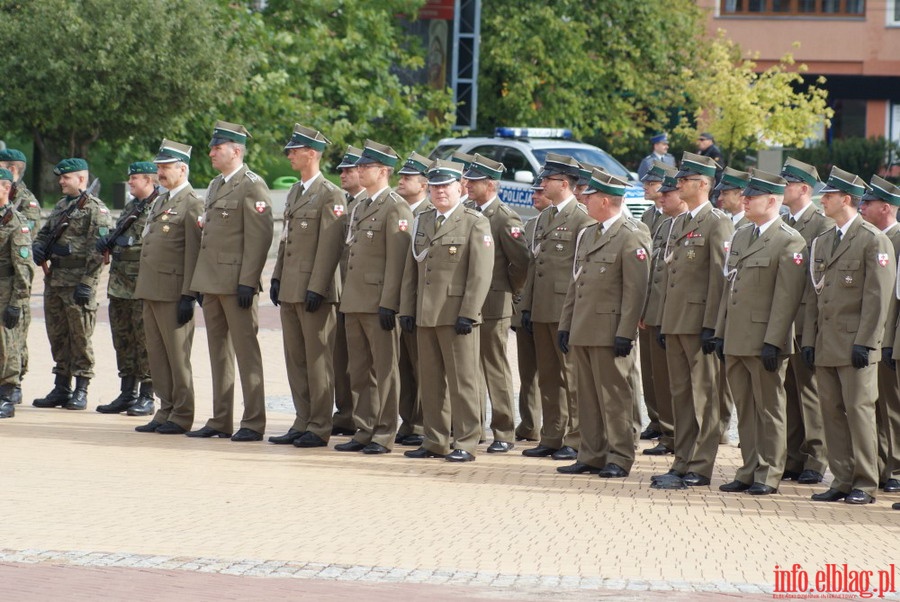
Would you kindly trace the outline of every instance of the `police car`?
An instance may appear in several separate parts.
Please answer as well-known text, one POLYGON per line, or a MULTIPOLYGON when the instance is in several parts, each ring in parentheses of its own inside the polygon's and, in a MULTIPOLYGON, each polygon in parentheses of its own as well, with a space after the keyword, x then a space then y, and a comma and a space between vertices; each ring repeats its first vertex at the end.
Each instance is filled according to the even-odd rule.
POLYGON ((457 151, 473 155, 477 153, 503 163, 506 169, 502 177, 498 194, 499 198, 523 216, 534 215, 531 203, 533 181, 549 152, 570 156, 579 161, 603 167, 607 172, 630 181, 625 196, 625 203, 632 215, 639 216, 653 203, 644 198, 643 189, 634 173, 629 171, 612 156, 598 147, 575 141, 570 130, 554 128, 523 128, 497 127, 492 137, 466 137, 441 139, 431 154, 431 159, 450 159, 451 154, 457 151))

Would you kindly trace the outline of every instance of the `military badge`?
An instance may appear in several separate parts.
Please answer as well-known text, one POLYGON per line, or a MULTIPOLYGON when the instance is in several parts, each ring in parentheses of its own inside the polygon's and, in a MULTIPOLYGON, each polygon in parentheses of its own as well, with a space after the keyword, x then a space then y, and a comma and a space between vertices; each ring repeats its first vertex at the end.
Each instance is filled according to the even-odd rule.
POLYGON ((848 275, 844 277, 844 282, 846 286, 849 286, 853 284, 853 279, 852 275, 848 275))
POLYGON ((558 243, 555 245, 555 249, 560 252, 564 250, 564 245, 560 243, 558 243))
POLYGON ((170 230, 170 226, 167 224, 162 227, 162 231, 167 234, 170 230))
POLYGON ((877 261, 880 266, 885 267, 888 265, 889 261, 889 255, 886 253, 878 253, 877 256, 877 261))
POLYGON ((519 238, 522 234, 521 228, 517 227, 511 227, 510 229, 510 233, 513 238, 519 238))
POLYGON ((374 238, 374 232, 370 230, 365 232, 367 233, 366 234, 367 238, 371 239, 374 238))
POLYGON ((169 219, 168 211, 161 216, 161 221, 168 221, 169 219))
POLYGON ((698 232, 694 231, 692 231, 688 233, 687 238, 702 238, 702 234, 698 232))
POLYGON ((267 207, 267 203, 263 201, 257 201, 255 204, 255 210, 259 213, 264 213, 267 207))
POLYGON ((399 221, 398 219, 398 226, 399 230, 405 232, 408 228, 408 220, 404 219, 400 219, 399 221))
POLYGON ((484 245, 487 246, 491 246, 493 241, 491 236, 486 234, 483 238, 484 245))
POLYGON ((451 255, 455 255, 457 252, 457 247, 451 245, 448 250, 449 254, 451 255))
POLYGON ((30 251, 29 247, 24 246, 19 249, 19 253, 20 257, 25 258, 29 257, 29 251, 30 251))
POLYGON ((730 252, 731 246, 731 242, 729 239, 728 241, 724 241, 723 244, 724 251, 726 255, 730 252))
POLYGON ((647 257, 647 251, 643 248, 638 248, 636 251, 636 256, 639 261, 645 261, 647 257))
POLYGON ((205 214, 202 214, 198 216, 197 220, 197 224, 200 229, 203 229, 205 222, 205 214))
POLYGON ((21 227, 21 233, 27 233, 30 231, 28 226, 26 225, 21 227))
POLYGON ((307 229, 308 227, 308 223, 306 220, 302 220, 304 221, 301 221, 300 226, 301 229, 307 229))
POLYGON ((227 219, 228 218, 230 214, 226 211, 223 211, 221 215, 221 216, 223 219, 227 219))
POLYGON ((33 200, 29 202, 29 207, 35 208, 33 207, 38 207, 38 205, 36 201, 33 200))
POLYGON ((107 214, 109 213, 107 208, 105 206, 101 206, 100 211, 101 214, 107 214))
POLYGON ((793 261, 796 265, 800 266, 803 265, 803 254, 801 253, 794 253, 793 256, 793 261))
POLYGON ((687 252, 687 256, 688 260, 694 260, 696 257, 696 251, 693 249, 689 249, 687 252))
POLYGON ((345 213, 345 206, 341 204, 338 204, 333 206, 333 212, 335 216, 340 217, 345 213))

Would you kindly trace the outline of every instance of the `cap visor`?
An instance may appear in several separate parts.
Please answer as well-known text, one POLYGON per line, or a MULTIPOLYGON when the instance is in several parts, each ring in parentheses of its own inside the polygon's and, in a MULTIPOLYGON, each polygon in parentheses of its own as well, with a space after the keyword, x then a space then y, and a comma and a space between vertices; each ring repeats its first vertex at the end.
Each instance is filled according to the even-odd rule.
POLYGON ((828 185, 826 184, 823 188, 819 190, 820 195, 821 194, 837 192, 844 192, 839 189, 828 185))
POLYGON ((216 137, 214 136, 211 140, 209 144, 209 149, 219 145, 234 141, 224 138, 216 137))
POLYGON ((654 174, 647 173, 639 180, 642 182, 662 182, 663 178, 654 174))
POLYGON ((477 180, 486 179, 487 176, 478 171, 473 169, 468 169, 463 175, 463 177, 469 180, 477 180))
POLYGON ((380 163, 376 160, 368 157, 362 156, 356 161, 356 166, 371 164, 376 163, 380 163))
POLYGON ((171 163, 180 161, 181 159, 174 157, 164 153, 159 153, 153 160, 154 163, 171 163))
POLYGON ((741 192, 742 196, 750 197, 761 196, 765 195, 774 194, 770 192, 755 188, 751 186, 747 186, 741 192))
POLYGON ((442 175, 438 175, 428 179, 429 185, 438 186, 447 185, 454 182, 459 181, 451 176, 442 175))

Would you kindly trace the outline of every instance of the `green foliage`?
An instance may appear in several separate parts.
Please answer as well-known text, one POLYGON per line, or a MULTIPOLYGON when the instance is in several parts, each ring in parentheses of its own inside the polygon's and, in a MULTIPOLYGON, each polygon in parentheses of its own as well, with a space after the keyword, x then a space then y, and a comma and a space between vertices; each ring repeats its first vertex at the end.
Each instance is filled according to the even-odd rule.
POLYGON ((882 137, 834 139, 830 144, 824 141, 810 147, 791 150, 786 155, 816 166, 821 178, 826 178, 834 165, 859 176, 868 182, 873 174, 882 174, 887 167, 891 157, 896 157, 900 147, 896 142, 889 141, 882 137))

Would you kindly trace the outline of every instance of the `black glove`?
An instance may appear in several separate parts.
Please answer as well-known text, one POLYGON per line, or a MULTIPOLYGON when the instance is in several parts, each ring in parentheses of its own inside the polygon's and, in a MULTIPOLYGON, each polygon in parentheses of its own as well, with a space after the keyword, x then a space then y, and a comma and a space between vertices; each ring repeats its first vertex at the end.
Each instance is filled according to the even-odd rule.
POLYGON ((99 236, 95 244, 96 251, 99 253, 103 253, 109 249, 109 244, 110 238, 108 234, 104 236, 99 236))
POLYGON ((521 320, 522 326, 529 334, 533 334, 533 325, 531 321, 531 312, 527 310, 523 310, 521 320))
POLYGON ((765 342, 762 348, 760 357, 764 368, 769 372, 775 372, 778 367, 778 358, 779 348, 773 345, 766 343, 765 342))
POLYGON ((21 308, 8 305, 3 314, 3 323, 4 327, 11 330, 17 326, 20 320, 21 312, 21 308))
POLYGON ((715 330, 708 328, 702 328, 700 336, 701 337, 702 351, 706 356, 715 352, 715 330))
POLYGON ((378 308, 379 321, 381 328, 386 331, 392 331, 395 327, 395 321, 396 311, 382 307, 378 308))
POLYGON ((38 243, 34 243, 32 247, 32 254, 35 265, 40 265, 45 262, 47 258, 46 253, 43 246, 38 243))
POLYGON ((896 371, 896 363, 892 357, 893 353, 893 347, 883 347, 882 350, 882 362, 892 370, 896 371))
POLYGON ((83 283, 79 283, 75 288, 73 298, 76 304, 80 306, 86 306, 90 300, 91 294, 91 287, 83 283))
POLYGON ((56 255, 62 257, 67 256, 71 254, 71 249, 69 245, 65 245, 57 243, 54 243, 50 248, 50 255, 56 255))
POLYGON ((400 326, 403 331, 410 334, 414 332, 415 326, 415 318, 412 316, 400 316, 399 319, 400 326))
POLYGON ((558 347, 563 354, 567 354, 569 351, 569 342, 570 332, 561 330, 557 332, 557 343, 558 347))
POLYGON ((186 295, 182 295, 179 301, 177 311, 177 321, 179 325, 183 325, 189 322, 193 318, 194 312, 194 304, 195 300, 193 297, 186 295))
POLYGON ((312 313, 319 309, 324 299, 324 296, 308 289, 306 293, 305 306, 305 311, 312 313))
POLYGON ((869 350, 867 347, 859 345, 853 345, 851 357, 851 362, 854 368, 859 369, 869 366, 869 350))
POLYGON ((279 300, 280 288, 280 280, 276 279, 272 279, 270 283, 270 298, 274 306, 279 306, 280 302, 279 300))
POLYGON ((474 320, 462 316, 458 316, 455 326, 455 330, 458 335, 467 335, 471 333, 473 329, 474 320))
POLYGON ((253 298, 256 292, 254 287, 243 285, 238 285, 237 290, 238 303, 240 308, 247 309, 251 307, 253 302, 253 298))
POLYGON ((123 247, 127 248, 133 246, 134 242, 133 237, 129 236, 122 235, 117 237, 114 242, 115 246, 123 247))
POLYGON ((660 331, 657 335, 656 339, 659 346, 663 348, 664 349, 666 349, 666 336, 660 331))
POLYGON ((721 360, 719 361, 725 361, 724 347, 724 339, 720 338, 721 337, 716 337, 714 341, 715 343, 715 352, 716 356, 721 360))
POLYGON ((201 307, 202 307, 204 298, 202 293, 198 293, 196 297, 197 304, 201 307))
POLYGON ((806 364, 809 369, 814 369, 815 365, 815 351, 814 347, 801 347, 801 354, 805 364, 806 364))
POLYGON ((617 337, 614 338, 614 344, 613 346, 615 357, 627 357, 631 353, 633 346, 633 340, 623 337, 617 337))

